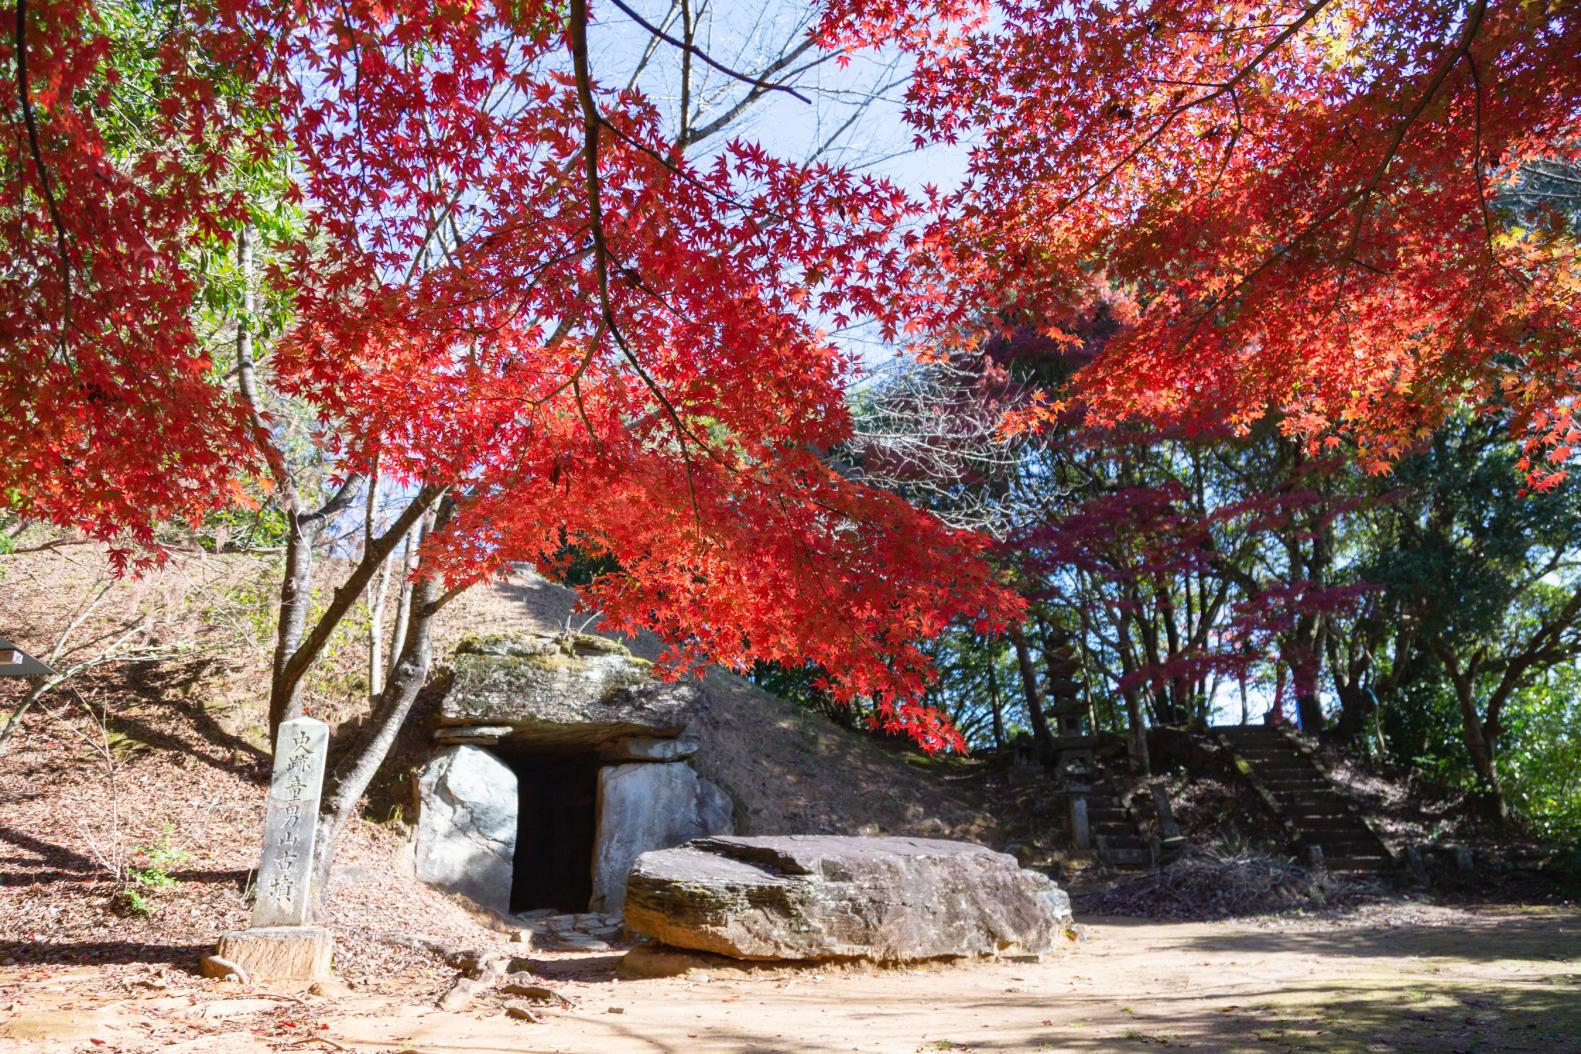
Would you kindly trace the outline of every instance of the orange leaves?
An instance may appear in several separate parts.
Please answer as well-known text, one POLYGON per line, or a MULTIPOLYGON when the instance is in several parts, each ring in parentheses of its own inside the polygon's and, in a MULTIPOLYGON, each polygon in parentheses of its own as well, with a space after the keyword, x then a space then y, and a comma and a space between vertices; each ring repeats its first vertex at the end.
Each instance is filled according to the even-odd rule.
POLYGON ((1508 375, 1531 378, 1529 415, 1573 396, 1580 303, 1558 275, 1574 271, 1575 241, 1508 235, 1497 182, 1530 157, 1563 150, 1581 134, 1581 13, 1480 2, 1450 9, 1409 0, 1298 4, 1274 18, 1265 7, 1214 2, 1125 5, 1018 0, 987 24, 942 2, 885 6, 881 23, 854 5, 838 5, 829 26, 903 33, 919 59, 908 115, 928 139, 976 135, 971 194, 960 193, 940 229, 963 293, 986 304, 1037 305, 1057 315, 1088 298, 1082 281, 1097 268, 1138 293, 1138 317, 1083 376, 1085 401, 1101 417, 1143 416, 1179 423, 1249 420, 1277 411, 1315 443, 1344 432, 1379 466, 1399 456, 1455 401, 1508 375))

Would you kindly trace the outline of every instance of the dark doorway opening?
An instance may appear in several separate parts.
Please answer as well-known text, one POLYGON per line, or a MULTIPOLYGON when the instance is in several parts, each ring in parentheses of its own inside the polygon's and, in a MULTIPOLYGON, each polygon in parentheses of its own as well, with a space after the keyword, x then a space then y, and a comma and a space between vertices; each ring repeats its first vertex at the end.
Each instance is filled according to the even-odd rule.
POLYGON ((518 832, 513 867, 511 911, 518 912, 549 908, 562 912, 587 912, 593 891, 592 865, 596 831, 597 778, 599 766, 596 756, 500 751, 501 758, 517 773, 519 792, 518 832))

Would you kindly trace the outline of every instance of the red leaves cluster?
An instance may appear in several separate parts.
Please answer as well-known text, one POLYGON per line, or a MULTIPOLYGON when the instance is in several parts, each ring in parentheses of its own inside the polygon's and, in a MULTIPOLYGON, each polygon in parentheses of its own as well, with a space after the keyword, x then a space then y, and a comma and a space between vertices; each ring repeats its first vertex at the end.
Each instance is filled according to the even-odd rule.
MULTIPOLYGON (((1319 0, 1274 5, 1202 0, 1123 4, 1012 0, 992 5, 951 0, 836 4, 823 28, 828 38, 864 44, 899 38, 918 56, 908 115, 924 140, 974 140, 971 182, 958 193, 948 227, 954 278, 977 288, 986 303, 1070 305, 1096 270, 1137 297, 1138 320, 1083 377, 1087 403, 1108 420, 1137 414, 1161 423, 1251 422, 1276 409, 1290 431, 1318 445, 1354 436, 1370 464, 1380 469, 1433 426, 1456 400, 1505 400, 1522 412, 1542 453, 1574 445, 1569 404, 1576 393, 1580 273, 1573 239, 1541 223, 1512 236, 1497 211, 1498 185, 1534 157, 1573 158, 1581 135, 1581 12, 1568 5, 1412 0, 1319 0)), ((1534 452, 1538 484, 1552 483, 1554 465, 1534 452)))
POLYGON ((128 530, 147 544, 156 519, 192 515, 233 497, 237 461, 248 462, 242 420, 228 391, 213 382, 211 353, 193 329, 196 287, 183 264, 194 245, 237 221, 239 202, 225 185, 225 156, 236 147, 240 133, 210 119, 215 102, 211 82, 188 63, 179 32, 151 55, 163 95, 136 134, 148 143, 133 166, 117 166, 105 144, 108 132, 93 115, 114 82, 109 40, 88 30, 95 9, 83 0, 31 0, 24 34, 0 38, 0 66, 16 71, 19 41, 26 51, 29 122, 24 117, 17 77, 8 78, 8 132, 0 141, 0 255, 0 504, 105 536, 128 530))
MULTIPOLYGON (((453 587, 556 552, 567 540, 619 564, 588 591, 613 629, 653 628, 670 641, 673 672, 707 659, 743 669, 754 660, 818 663, 830 671, 836 696, 873 699, 883 719, 933 749, 959 743, 937 714, 912 705, 931 669, 917 643, 955 619, 1002 620, 1016 603, 992 583, 979 540, 832 471, 820 455, 851 433, 843 389, 851 363, 812 319, 871 323, 888 338, 918 331, 907 230, 918 209, 894 185, 838 168, 789 162, 750 142, 732 142, 703 162, 682 157, 644 96, 577 82, 570 70, 566 13, 551 3, 449 4, 233 0, 202 8, 163 37, 173 56, 210 59, 254 87, 249 114, 293 154, 310 226, 297 244, 276 245, 272 281, 294 295, 294 326, 267 350, 273 384, 316 408, 338 468, 451 487, 461 507, 451 527, 430 540, 426 567, 453 587), (583 173, 590 144, 584 92, 599 112, 596 197, 583 173)), ((107 433, 44 337, 7 356, 7 367, 59 375, 61 397, 22 393, 19 412, 62 422, 88 456, 114 459, 101 476, 122 482, 213 469, 187 501, 186 482, 93 506, 94 485, 42 463, 36 475, 7 470, 3 478, 27 494, 29 510, 107 533, 211 506, 236 470, 256 466, 226 380, 204 376, 180 254, 193 248, 192 219, 214 216, 225 239, 240 221, 223 210, 224 157, 216 147, 184 182, 151 180, 131 203, 99 201, 97 184, 71 166, 102 150, 94 110, 59 98, 46 109, 47 163, 67 187, 69 210, 100 208, 123 229, 151 233, 168 257, 140 266, 135 252, 79 220, 70 231, 74 246, 148 285, 137 296, 99 284, 139 376, 116 377, 105 401, 124 416, 149 411, 138 435, 107 433)), ((48 273, 48 218, 35 192, 10 199, 26 217, 8 252, 31 262, 33 286, 7 293, 5 309, 74 334, 48 273)), ((166 107, 173 132, 195 122, 222 126, 236 114, 212 100, 174 90, 166 107)), ((56 5, 53 35, 92 50, 91 7, 56 5)), ((103 341, 67 336, 77 382, 91 380, 103 341)), ((63 443, 30 432, 14 438, 18 454, 55 459, 63 443)), ((41 76, 60 77, 58 55, 39 52, 41 76)))
POLYGON ((456 527, 435 541, 437 566, 458 583, 555 549, 565 536, 615 557, 624 571, 595 590, 617 624, 661 629, 684 659, 810 658, 836 672, 841 691, 895 700, 913 694, 927 665, 909 642, 954 617, 1000 618, 1012 608, 976 557, 980 543, 831 473, 817 455, 847 435, 844 352, 811 321, 868 322, 893 340, 974 336, 984 305, 1056 335, 1096 282, 1125 290, 1136 314, 1082 373, 1082 404, 1100 421, 1138 414, 1176 425, 1251 421, 1273 409, 1314 444, 1351 435, 1382 466, 1462 398, 1511 402, 1534 428, 1533 483, 1550 485, 1573 444, 1581 278, 1572 244, 1556 224, 1510 234, 1495 212, 1498 182, 1528 157, 1572 156, 1581 135, 1581 14, 1571 5, 1332 0, 1282 7, 1217 0, 1137 4, 961 0, 834 0, 817 32, 828 48, 899 44, 917 58, 907 113, 922 139, 974 142, 969 183, 922 206, 885 182, 735 141, 703 161, 683 157, 648 98, 575 76, 577 11, 542 0, 222 0, 170 9, 154 41, 158 98, 133 131, 115 124, 116 55, 89 0, 31 0, 19 38, 0 44, 8 69, 28 58, 34 136, 17 110, 3 147, 0 294, 0 500, 31 515, 149 542, 153 523, 219 506, 259 463, 231 386, 214 368, 217 334, 198 332, 195 254, 221 250, 244 220, 238 161, 286 150, 309 225, 297 244, 275 245, 273 282, 295 295, 295 325, 269 352, 274 383, 317 407, 339 466, 454 487, 464 506, 456 527))

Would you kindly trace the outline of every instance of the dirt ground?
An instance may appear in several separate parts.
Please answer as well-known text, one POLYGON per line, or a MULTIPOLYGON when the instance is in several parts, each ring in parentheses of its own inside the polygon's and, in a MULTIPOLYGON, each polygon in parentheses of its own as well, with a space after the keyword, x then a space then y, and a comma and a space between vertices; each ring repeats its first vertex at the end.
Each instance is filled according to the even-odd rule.
POLYGON ((978 962, 900 970, 863 967, 741 970, 704 968, 658 979, 620 980, 615 955, 534 954, 534 970, 571 1005, 542 1011, 540 1023, 513 1020, 493 996, 461 1014, 437 1011, 428 991, 390 992, 391 985, 324 998, 295 988, 209 981, 170 967, 0 967, 0 1052, 157 1051, 214 1054, 292 1050, 490 1054, 527 1051, 602 1054, 979 1051, 1138 1051, 1154 1047, 1235 1052, 1581 1051, 1581 911, 1574 909, 1462 909, 1398 903, 1375 906, 1340 918, 1204 923, 1086 920, 1084 942, 1039 962, 978 962))

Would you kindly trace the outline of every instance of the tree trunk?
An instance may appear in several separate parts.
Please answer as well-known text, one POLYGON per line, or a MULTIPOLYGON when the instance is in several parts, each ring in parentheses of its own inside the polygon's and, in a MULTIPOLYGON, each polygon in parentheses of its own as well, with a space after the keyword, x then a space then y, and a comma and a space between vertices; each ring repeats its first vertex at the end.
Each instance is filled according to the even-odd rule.
MULTIPOLYGON (((1313 735, 1320 734, 1324 729, 1324 721, 1319 684, 1320 661, 1305 640, 1285 642, 1281 650, 1286 664, 1290 670, 1292 691, 1295 697, 1298 722, 1303 732, 1313 735)), ((1303 636, 1309 631, 1302 630, 1303 636)))
MULTIPOLYGON (((363 796, 394 744, 432 667, 432 625, 443 604, 456 595, 443 593, 437 579, 424 576, 413 583, 403 637, 405 641, 376 707, 351 748, 334 767, 320 811, 314 855, 313 878, 316 898, 321 898, 329 887, 332 865, 339 834, 354 814, 363 796)), ((442 530, 455 509, 451 498, 440 496, 437 510, 429 505, 423 517, 430 532, 442 530)))
MULTIPOLYGON (((378 585, 369 604, 368 663, 368 699, 371 710, 382 692, 385 677, 383 649, 384 639, 384 609, 390 583, 393 560, 393 555, 382 561, 378 585)), ((377 460, 376 456, 374 467, 370 473, 367 494, 364 539, 365 550, 373 546, 375 539, 377 485, 378 481, 377 460)))
POLYGON ((403 650, 374 712, 360 731, 354 744, 335 766, 318 820, 313 874, 316 897, 321 898, 329 888, 331 870, 339 834, 355 813, 362 798, 394 744, 429 673, 432 663, 432 631, 441 593, 438 583, 430 577, 414 584, 403 650))
POLYGON ((1055 748, 1044 711, 1042 696, 1038 683, 1037 674, 1022 628, 1018 624, 1011 629, 1009 635, 1016 653, 1018 666, 1023 683, 1025 699, 1039 761, 1044 764, 1051 764, 1054 758, 1055 748))
POLYGON ((1477 711, 1474 694, 1474 679, 1468 675, 1458 675, 1452 670, 1451 674, 1462 719, 1462 733, 1477 781, 1476 803, 1487 819, 1502 826, 1508 821, 1508 809, 1497 774, 1495 744, 1477 711))
POLYGON ((1336 678, 1336 694, 1340 703, 1340 710, 1333 732, 1336 739, 1346 743, 1361 735, 1373 710, 1371 694, 1355 682, 1340 684, 1336 678))
POLYGON ((1128 720, 1127 737, 1127 751, 1131 769, 1134 774, 1148 777, 1151 773, 1150 754, 1147 742, 1145 718, 1139 693, 1133 689, 1124 692, 1128 720))
POLYGON ((402 543, 402 577, 396 612, 393 624, 394 630, 389 656, 389 666, 384 679, 386 683, 394 677, 395 667, 404 649, 405 634, 409 617, 413 584, 412 577, 417 567, 418 555, 428 524, 428 517, 424 516, 407 534, 402 543))
POLYGON ((996 750, 1004 748, 1005 734, 999 685, 994 663, 994 655, 990 652, 988 665, 986 670, 992 710, 992 734, 996 750))
POLYGON ((269 702, 269 735, 272 749, 281 722, 298 716, 299 679, 287 678, 286 665, 301 644, 311 603, 311 577, 316 528, 302 523, 296 512, 287 509, 289 524, 285 566, 282 578, 278 611, 277 637, 269 702))

